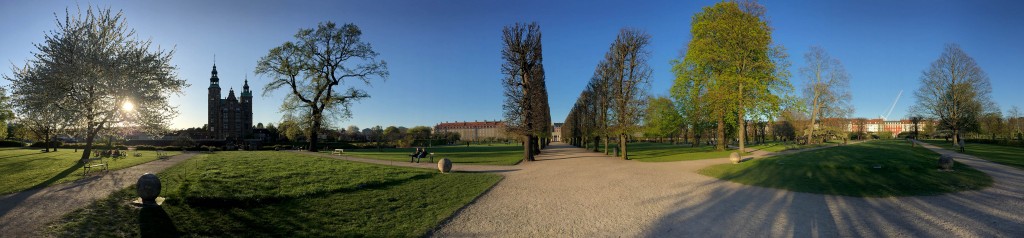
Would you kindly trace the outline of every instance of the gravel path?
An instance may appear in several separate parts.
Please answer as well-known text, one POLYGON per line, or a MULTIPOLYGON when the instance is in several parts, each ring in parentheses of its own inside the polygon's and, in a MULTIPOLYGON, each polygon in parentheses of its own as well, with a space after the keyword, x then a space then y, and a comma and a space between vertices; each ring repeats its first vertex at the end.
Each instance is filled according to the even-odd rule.
POLYGON ((156 173, 192 157, 194 153, 186 153, 173 156, 166 159, 160 159, 128 168, 114 171, 95 173, 97 175, 75 181, 42 188, 28 190, 0 197, 0 237, 41 237, 45 225, 58 219, 67 213, 86 206, 93 201, 106 197, 113 192, 135 184, 140 175, 147 173, 156 173))
POLYGON ((726 158, 691 161, 652 163, 625 161, 561 144, 554 144, 538 157, 538 161, 515 166, 518 170, 503 172, 506 178, 435 231, 433 235, 443 237, 488 236, 511 237, 605 237, 609 236, 650 237, 954 237, 1022 237, 1024 229, 1024 171, 925 145, 940 153, 953 153, 962 162, 987 173, 995 180, 994 186, 982 190, 935 196, 887 198, 863 198, 803 193, 738 184, 696 174, 697 170, 706 166, 728 162, 726 158))

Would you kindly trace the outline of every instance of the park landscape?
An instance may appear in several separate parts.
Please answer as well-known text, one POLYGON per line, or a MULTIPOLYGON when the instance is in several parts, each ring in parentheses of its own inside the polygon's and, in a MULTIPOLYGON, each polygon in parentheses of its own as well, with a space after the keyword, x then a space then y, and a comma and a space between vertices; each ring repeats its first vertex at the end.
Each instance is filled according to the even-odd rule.
MULTIPOLYGON (((684 29, 689 37, 670 64, 668 78, 658 77, 652 51, 656 38, 641 27, 621 27, 603 48, 591 75, 577 75, 580 91, 556 91, 555 69, 544 67, 544 49, 540 21, 508 21, 490 32, 500 65, 484 65, 500 76, 488 80, 499 94, 502 138, 481 138, 423 126, 339 127, 339 123, 361 117, 355 104, 370 101, 371 85, 387 84, 398 70, 377 41, 372 46, 357 23, 312 22, 275 39, 276 45, 256 50, 253 85, 263 84, 264 96, 281 96, 279 122, 248 126, 268 137, 217 137, 212 125, 172 130, 171 121, 196 105, 172 105, 171 98, 202 82, 180 77, 172 60, 178 50, 166 50, 136 34, 127 13, 114 7, 83 5, 51 10, 57 22, 31 50, 32 56, 6 74, 0 101, 7 139, 0 150, 0 227, 5 237, 550 237, 626 236, 631 237, 1014 237, 1024 233, 1024 121, 1014 101, 998 101, 1011 106, 1004 115, 993 96, 1009 79, 990 78, 966 47, 949 41, 914 73, 913 101, 903 120, 857 118, 852 76, 841 61, 822 46, 787 45, 810 48, 796 61, 776 39, 768 7, 755 1, 721 1, 699 6, 684 29), (656 81, 670 81, 664 92, 651 92, 656 81), (160 197, 150 202, 147 194, 154 190, 160 197), (567 104, 554 100, 568 94, 567 104), (143 177, 159 177, 157 185, 143 177)), ((220 83, 213 66, 210 93, 220 83)), ((251 96, 247 75, 242 95, 251 96)))

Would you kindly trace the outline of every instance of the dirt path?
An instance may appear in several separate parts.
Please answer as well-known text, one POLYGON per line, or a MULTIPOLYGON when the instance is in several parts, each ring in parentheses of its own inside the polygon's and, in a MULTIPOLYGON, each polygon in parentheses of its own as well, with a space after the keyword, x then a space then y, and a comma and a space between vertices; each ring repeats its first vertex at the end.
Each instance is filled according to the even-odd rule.
POLYGON ((120 170, 98 173, 94 176, 67 183, 47 187, 28 190, 0 197, 0 237, 41 237, 46 224, 56 220, 67 213, 86 206, 93 201, 106 197, 113 192, 135 184, 139 177, 146 173, 156 173, 192 157, 194 153, 186 153, 173 156, 166 159, 160 159, 120 170))
POLYGON ((561 144, 555 144, 538 157, 539 161, 515 166, 518 170, 502 173, 507 177, 495 187, 434 232, 434 236, 565 237, 617 236, 686 237, 888 237, 896 236, 929 237, 1011 237, 1024 234, 1024 177, 1024 171, 965 156, 957 160, 990 174, 996 181, 994 186, 983 190, 936 196, 888 198, 862 198, 802 193, 737 184, 696 174, 697 170, 713 164, 728 163, 727 159, 717 159, 656 163, 625 161, 561 144))

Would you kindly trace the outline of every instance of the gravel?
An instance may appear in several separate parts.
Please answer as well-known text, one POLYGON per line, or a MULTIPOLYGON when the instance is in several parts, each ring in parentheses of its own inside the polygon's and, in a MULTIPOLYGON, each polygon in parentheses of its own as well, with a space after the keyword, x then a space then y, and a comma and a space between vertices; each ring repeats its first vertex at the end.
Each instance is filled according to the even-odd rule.
POLYGON ((731 163, 727 158, 690 161, 655 163, 626 161, 562 144, 555 144, 538 157, 538 161, 515 166, 518 170, 501 172, 506 178, 433 232, 433 236, 446 237, 486 236, 491 237, 595 237, 617 236, 640 237, 870 237, 917 236, 936 237, 1010 237, 1024 235, 1024 171, 925 145, 940 153, 954 153, 958 161, 990 174, 996 182, 993 186, 982 190, 935 196, 872 198, 863 198, 803 193, 738 184, 696 174, 697 170, 714 164, 731 163))

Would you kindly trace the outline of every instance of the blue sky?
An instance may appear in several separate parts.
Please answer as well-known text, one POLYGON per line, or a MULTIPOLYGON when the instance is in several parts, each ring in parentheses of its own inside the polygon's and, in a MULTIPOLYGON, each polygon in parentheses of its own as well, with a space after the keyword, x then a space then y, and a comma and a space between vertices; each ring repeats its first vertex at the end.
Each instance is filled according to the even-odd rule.
MULTIPOLYGON (((679 56, 681 48, 688 42, 691 15, 716 1, 499 1, 491 0, 423 1, 90 1, 77 1, 83 8, 91 4, 123 10, 129 26, 135 29, 140 39, 151 39, 154 45, 177 50, 173 62, 180 76, 192 85, 172 101, 181 113, 172 123, 173 128, 198 127, 205 123, 206 95, 211 64, 215 53, 222 87, 240 89, 246 75, 258 96, 267 80, 252 74, 256 61, 270 49, 290 40, 298 29, 315 27, 320 21, 351 22, 363 29, 364 37, 389 65, 391 77, 370 86, 361 85, 372 97, 353 105, 353 118, 333 126, 432 125, 443 121, 501 120, 502 87, 500 70, 501 28, 511 23, 535 21, 541 25, 552 120, 562 121, 620 28, 629 26, 643 29, 652 35, 650 64, 654 71, 651 88, 652 94, 666 94, 674 79, 669 61, 679 56)), ((761 1, 767 7, 776 42, 786 46, 792 63, 793 83, 798 89, 804 80, 796 70, 804 65, 803 55, 811 45, 821 46, 844 64, 850 74, 855 116, 876 118, 887 111, 900 90, 905 91, 889 118, 900 118, 914 101, 912 94, 919 86, 921 72, 940 55, 945 43, 959 43, 989 75, 993 88, 992 96, 1005 112, 1011 105, 1023 106, 1024 72, 1024 3, 1013 1, 761 1)), ((55 28, 54 13, 63 18, 65 7, 76 8, 76 1, 15 1, 0 3, 0 58, 4 64, 0 73, 10 75, 10 65, 22 65, 36 49, 32 44, 42 42, 44 33, 55 28)), ((278 109, 285 91, 275 91, 269 97, 255 97, 254 121, 276 123, 281 118, 278 109)))

